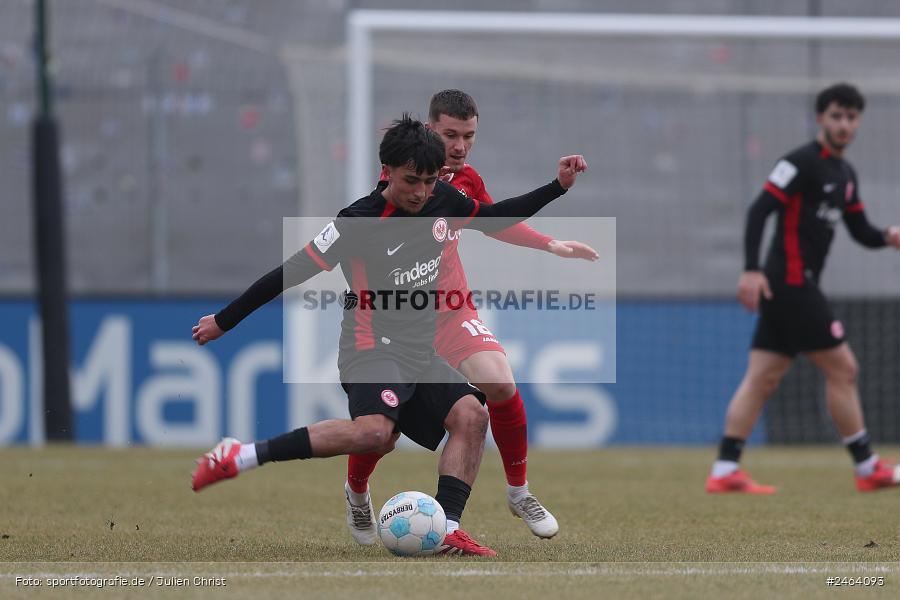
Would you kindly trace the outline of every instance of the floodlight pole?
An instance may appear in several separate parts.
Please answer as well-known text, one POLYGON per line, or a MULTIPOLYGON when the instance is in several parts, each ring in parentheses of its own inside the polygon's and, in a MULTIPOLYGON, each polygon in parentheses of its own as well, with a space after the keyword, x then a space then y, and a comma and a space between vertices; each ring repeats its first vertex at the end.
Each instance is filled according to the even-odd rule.
POLYGON ((68 441, 73 439, 72 409, 70 400, 69 349, 69 327, 67 307, 65 244, 62 210, 62 186, 59 156, 59 130, 52 111, 52 82, 49 67, 48 42, 49 36, 46 0, 35 0, 35 27, 36 79, 39 105, 33 122, 32 137, 34 224, 36 259, 36 278, 38 285, 38 299, 42 325, 43 393, 44 422, 46 439, 53 441, 68 441))

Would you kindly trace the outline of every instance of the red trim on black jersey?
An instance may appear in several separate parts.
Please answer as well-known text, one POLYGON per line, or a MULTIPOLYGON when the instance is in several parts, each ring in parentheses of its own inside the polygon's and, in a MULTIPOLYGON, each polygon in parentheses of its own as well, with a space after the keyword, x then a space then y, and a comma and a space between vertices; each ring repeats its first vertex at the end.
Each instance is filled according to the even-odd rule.
POLYGON ((764 185, 764 190, 772 195, 781 202, 785 204, 789 204, 789 199, 783 190, 782 190, 770 182, 766 182, 764 185))
POLYGON ((373 349, 375 345, 372 327, 372 306, 364 307, 362 292, 369 290, 368 279, 364 262, 359 259, 351 259, 351 273, 350 288, 357 294, 359 301, 357 308, 353 312, 356 323, 354 329, 355 347, 357 351, 373 349))
POLYGON ((454 223, 455 229, 463 229, 469 223, 473 220, 480 210, 480 203, 477 199, 472 199, 475 206, 471 214, 463 221, 454 223))
POLYGON ((329 265, 313 250, 312 251, 311 243, 308 243, 304 248, 307 253, 317 265, 326 271, 331 271, 334 267, 329 265))
POLYGON ((845 207, 845 213, 856 213, 864 211, 864 206, 861 201, 858 203, 852 204, 845 207))
POLYGON ((804 264, 799 241, 799 227, 802 204, 802 194, 798 193, 789 199, 784 218, 784 244, 786 255, 786 284, 792 286, 802 286, 804 282, 804 264))
POLYGON ((820 158, 825 159, 829 158, 831 155, 828 149, 824 146, 823 145, 819 154, 820 158))
POLYGON ((380 220, 384 220, 390 216, 395 212, 396 208, 392 203, 386 201, 385 207, 380 217, 380 220))

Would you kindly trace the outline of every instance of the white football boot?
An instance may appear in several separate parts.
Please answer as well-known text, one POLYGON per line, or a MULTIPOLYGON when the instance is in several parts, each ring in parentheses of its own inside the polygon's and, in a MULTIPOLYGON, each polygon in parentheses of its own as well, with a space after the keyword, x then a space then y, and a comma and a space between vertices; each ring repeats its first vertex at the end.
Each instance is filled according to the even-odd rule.
POLYGON ((514 502, 511 498, 508 497, 508 506, 513 515, 522 518, 533 534, 538 537, 547 539, 551 538, 557 534, 559 530, 558 522, 553 515, 543 507, 533 494, 529 492, 518 500, 514 502))
POLYGON ((364 503, 360 505, 353 504, 350 499, 351 490, 345 481, 346 516, 348 528, 353 539, 361 545, 371 545, 375 544, 377 537, 377 532, 370 495, 367 490, 364 503))

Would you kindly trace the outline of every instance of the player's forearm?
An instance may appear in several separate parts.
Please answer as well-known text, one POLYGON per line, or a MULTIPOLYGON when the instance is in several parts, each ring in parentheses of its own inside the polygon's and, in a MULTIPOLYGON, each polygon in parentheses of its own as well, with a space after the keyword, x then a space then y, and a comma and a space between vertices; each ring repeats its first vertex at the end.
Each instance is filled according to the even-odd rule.
POLYGON ((845 213, 844 220, 848 229, 855 240, 862 245, 869 248, 881 248, 887 246, 886 231, 873 226, 868 220, 864 212, 859 210, 859 212, 845 213))
POLYGON ((215 320, 218 326, 224 331, 228 331, 258 308, 275 298, 283 291, 283 266, 279 266, 263 276, 255 282, 243 293, 215 315, 215 320))
POLYGON ((537 231, 525 223, 519 223, 511 227, 499 231, 486 233, 490 236, 500 241, 514 245, 541 250, 546 250, 548 245, 553 238, 537 231))
POLYGON ((780 206, 779 201, 767 192, 762 192, 748 210, 745 227, 744 238, 744 271, 755 271, 760 270, 759 257, 761 243, 766 221, 769 215, 780 206))
POLYGON ((473 220, 468 227, 488 232, 492 232, 505 229, 535 214, 545 206, 555 199, 566 193, 566 189, 562 187, 558 180, 555 179, 549 183, 523 195, 511 198, 489 205, 481 205, 477 217, 489 217, 473 220))
POLYGON ((282 265, 264 275, 221 311, 215 315, 216 322, 223 331, 228 331, 254 311, 275 298, 285 290, 300 284, 322 271, 328 265, 317 263, 311 251, 308 246, 293 255, 282 265))

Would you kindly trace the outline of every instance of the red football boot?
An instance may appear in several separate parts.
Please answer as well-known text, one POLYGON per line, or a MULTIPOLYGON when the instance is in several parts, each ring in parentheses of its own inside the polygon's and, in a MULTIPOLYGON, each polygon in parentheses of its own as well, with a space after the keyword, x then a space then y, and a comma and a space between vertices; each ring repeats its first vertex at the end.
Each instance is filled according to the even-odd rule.
POLYGON ((714 477, 711 475, 706 479, 705 489, 707 493, 740 493, 762 495, 774 494, 776 491, 776 487, 758 484, 750 478, 749 474, 742 470, 738 470, 730 474, 722 477, 714 477))
POLYGON ((874 472, 870 475, 866 477, 856 476, 856 484, 858 491, 865 492, 894 487, 900 485, 900 467, 890 462, 879 459, 876 463, 874 472))
POLYGON ((211 484, 224 479, 236 477, 238 473, 236 459, 242 444, 234 438, 225 438, 208 453, 197 460, 197 466, 192 477, 192 489, 196 492, 211 484))
POLYGON ((486 556, 490 557, 497 556, 496 551, 480 544, 474 540, 461 529, 458 529, 451 534, 446 535, 444 543, 438 553, 443 554, 461 556, 486 556))

